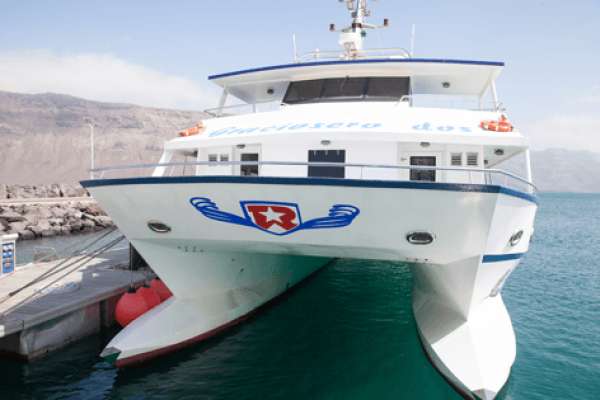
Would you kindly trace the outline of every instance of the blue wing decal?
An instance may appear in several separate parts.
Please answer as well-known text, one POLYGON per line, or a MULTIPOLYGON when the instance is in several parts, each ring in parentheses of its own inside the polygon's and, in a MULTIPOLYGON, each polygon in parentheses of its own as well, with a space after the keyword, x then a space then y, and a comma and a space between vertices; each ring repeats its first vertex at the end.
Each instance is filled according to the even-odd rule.
MULTIPOLYGON (((296 203, 267 202, 263 201, 241 201, 242 211, 244 211, 244 215, 240 216, 220 210, 215 202, 205 197, 194 197, 190 199, 191 205, 205 217, 216 221, 235 224, 259 229, 268 233, 279 235, 285 235, 305 229, 323 229, 344 227, 350 225, 360 212, 359 208, 352 205, 344 204, 335 204, 331 207, 327 216, 306 221, 287 229, 287 231, 277 230, 271 230, 272 223, 267 226, 259 226, 250 214, 246 211, 244 207, 246 203, 254 203, 267 206, 272 205, 279 208, 283 207, 289 209, 301 222, 300 211, 296 203)), ((277 226, 282 227, 281 220, 277 226)), ((263 221, 260 225, 265 225, 263 221)))
POLYGON ((350 225, 354 219, 360 212, 358 208, 352 205, 336 204, 329 210, 329 215, 325 217, 310 220, 303 223, 298 229, 310 229, 333 228, 342 227, 350 225))
POLYGON ((206 217, 213 220, 247 226, 254 226, 254 224, 250 221, 237 215, 219 210, 218 206, 214 202, 207 198, 201 197, 195 197, 190 199, 190 202, 194 208, 195 208, 206 217))

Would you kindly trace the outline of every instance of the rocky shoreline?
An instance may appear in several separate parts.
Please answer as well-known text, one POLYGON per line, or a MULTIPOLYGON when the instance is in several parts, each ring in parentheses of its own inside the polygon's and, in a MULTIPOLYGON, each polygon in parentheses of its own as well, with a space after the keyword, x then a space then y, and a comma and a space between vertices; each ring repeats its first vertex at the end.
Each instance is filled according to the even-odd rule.
POLYGON ((62 235, 68 235, 98 231, 113 226, 113 222, 96 203, 93 199, 81 201, 80 197, 90 197, 82 187, 73 185, 53 184, 51 185, 0 185, 0 235, 4 234, 17 233, 20 240, 25 240, 62 235), (56 198, 57 202, 47 203, 35 203, 35 199, 40 199, 56 198), (23 204, 10 204, 2 205, 3 200, 6 204, 12 200, 25 200, 32 200, 23 204), (68 198, 75 198, 71 202, 68 198))

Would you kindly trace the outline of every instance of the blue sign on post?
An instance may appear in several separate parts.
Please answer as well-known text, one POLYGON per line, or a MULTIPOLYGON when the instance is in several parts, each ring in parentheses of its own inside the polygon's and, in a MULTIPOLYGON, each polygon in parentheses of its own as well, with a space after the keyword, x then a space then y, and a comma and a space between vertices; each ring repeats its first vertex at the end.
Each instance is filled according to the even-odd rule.
POLYGON ((8 274, 14 272, 16 262, 15 243, 17 235, 5 235, 1 237, 0 246, 1 244, 1 260, 0 275, 8 274))

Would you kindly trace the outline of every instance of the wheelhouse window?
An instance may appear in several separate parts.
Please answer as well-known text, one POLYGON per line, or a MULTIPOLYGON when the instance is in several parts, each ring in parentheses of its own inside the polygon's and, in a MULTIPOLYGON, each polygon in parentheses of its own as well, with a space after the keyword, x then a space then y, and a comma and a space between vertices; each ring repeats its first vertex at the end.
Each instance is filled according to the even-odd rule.
MULTIPOLYGON (((345 163, 345 150, 309 150, 308 155, 308 162, 335 163, 345 163)), ((308 166, 308 177, 315 177, 338 178, 345 178, 345 168, 342 166, 308 166)))
POLYGON ((348 77, 344 78, 335 78, 314 80, 310 80, 291 82, 283 99, 283 103, 288 104, 295 104, 334 101, 397 101, 410 94, 410 81, 408 77, 361 77, 355 78, 348 77))

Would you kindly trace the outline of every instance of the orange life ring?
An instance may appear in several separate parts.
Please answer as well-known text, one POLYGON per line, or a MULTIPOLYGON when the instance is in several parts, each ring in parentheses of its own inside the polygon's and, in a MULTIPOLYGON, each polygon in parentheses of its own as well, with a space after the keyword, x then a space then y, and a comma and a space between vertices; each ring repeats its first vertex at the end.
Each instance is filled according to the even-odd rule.
POLYGON ((204 131, 205 128, 203 123, 199 121, 199 123, 192 127, 183 130, 178 132, 179 137, 186 137, 195 135, 200 134, 204 131))
POLYGON ((485 120, 480 122, 480 127, 485 130, 499 132, 512 132, 514 128, 505 115, 501 115, 498 121, 492 120, 485 120))

